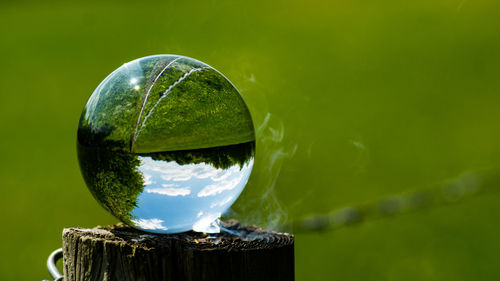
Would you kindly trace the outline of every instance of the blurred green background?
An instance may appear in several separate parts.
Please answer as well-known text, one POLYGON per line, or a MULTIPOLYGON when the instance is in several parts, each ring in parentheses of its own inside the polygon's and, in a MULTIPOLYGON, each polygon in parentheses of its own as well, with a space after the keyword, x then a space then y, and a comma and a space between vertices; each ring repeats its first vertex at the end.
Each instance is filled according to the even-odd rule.
MULTIPOLYGON (((61 232, 64 227, 104 225, 117 222, 98 205, 87 190, 80 174, 75 152, 76 130, 81 110, 94 89, 111 71, 130 60, 151 54, 181 54, 204 61, 224 73, 241 91, 253 115, 258 137, 256 167, 248 186, 228 216, 270 227, 306 216, 375 200, 456 177, 465 172, 498 166, 500 156, 500 2, 480 0, 364 1, 194 1, 36 2, 3 0, 0 4, 0 112, 2 160, 0 166, 3 223, 0 234, 0 280, 39 280, 49 277, 44 266, 48 253, 61 246, 61 232)), ((327 232, 296 235, 296 280, 491 280, 500 275, 500 226, 495 223, 500 215, 499 193, 465 199, 459 204, 424 210, 327 232)))

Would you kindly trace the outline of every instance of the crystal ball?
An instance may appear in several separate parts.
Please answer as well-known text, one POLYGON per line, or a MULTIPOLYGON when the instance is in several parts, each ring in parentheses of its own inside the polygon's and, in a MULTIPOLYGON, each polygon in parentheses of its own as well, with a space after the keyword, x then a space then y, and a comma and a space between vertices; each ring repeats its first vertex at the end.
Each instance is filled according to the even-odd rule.
POLYGON ((248 108, 234 85, 218 71, 203 62, 187 57, 175 55, 157 55, 137 59, 121 66, 104 79, 94 91, 84 108, 80 119, 77 136, 77 152, 82 175, 90 191, 99 204, 117 218, 130 226, 144 231, 158 233, 174 233, 192 230, 202 232, 219 232, 218 219, 238 197, 246 185, 254 163, 255 145, 254 127, 248 108))

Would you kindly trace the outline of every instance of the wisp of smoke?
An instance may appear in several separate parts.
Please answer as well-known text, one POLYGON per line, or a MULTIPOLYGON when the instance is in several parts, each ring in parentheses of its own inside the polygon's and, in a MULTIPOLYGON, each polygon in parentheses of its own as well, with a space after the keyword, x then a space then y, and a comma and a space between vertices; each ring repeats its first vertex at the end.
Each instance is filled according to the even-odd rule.
POLYGON ((268 112, 260 125, 256 129, 256 137, 257 141, 256 150, 256 157, 254 170, 244 193, 240 204, 231 210, 230 217, 236 218, 241 222, 247 224, 255 224, 268 229, 277 229, 279 225, 285 224, 288 219, 288 213, 286 207, 281 203, 276 194, 276 184, 285 161, 293 156, 298 148, 297 144, 290 147, 285 144, 285 128, 283 122, 268 112))

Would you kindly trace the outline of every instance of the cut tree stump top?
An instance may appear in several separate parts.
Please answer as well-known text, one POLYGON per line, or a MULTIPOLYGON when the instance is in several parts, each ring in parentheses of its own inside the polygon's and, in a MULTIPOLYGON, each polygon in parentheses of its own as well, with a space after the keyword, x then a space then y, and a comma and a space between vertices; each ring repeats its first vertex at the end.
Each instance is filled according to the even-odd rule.
POLYGON ((208 234, 193 232, 163 235, 143 232, 121 224, 90 229, 68 228, 63 230, 64 274, 66 281, 101 280, 105 281, 112 280, 177 280, 188 281, 215 280, 219 281, 230 280, 274 280, 294 280, 294 237, 289 234, 263 230, 255 226, 242 226, 236 221, 224 222, 224 226, 234 233, 224 232, 216 234, 208 234))

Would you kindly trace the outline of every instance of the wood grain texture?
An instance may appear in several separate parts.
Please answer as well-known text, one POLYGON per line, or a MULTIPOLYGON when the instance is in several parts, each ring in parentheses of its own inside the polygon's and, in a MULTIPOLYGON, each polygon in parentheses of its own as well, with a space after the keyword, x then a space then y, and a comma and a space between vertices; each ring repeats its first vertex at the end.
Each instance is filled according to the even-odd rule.
POLYGON ((294 237, 289 234, 266 231, 254 226, 242 226, 234 221, 224 223, 227 228, 235 234, 230 234, 226 232, 210 235, 192 232, 169 235, 160 235, 142 232, 121 224, 90 229, 68 228, 63 230, 64 274, 66 281, 81 281, 94 280, 147 281, 160 280, 191 281, 214 280, 221 281, 230 280, 234 281, 241 280, 247 281, 260 280, 287 281, 294 280, 294 237))

